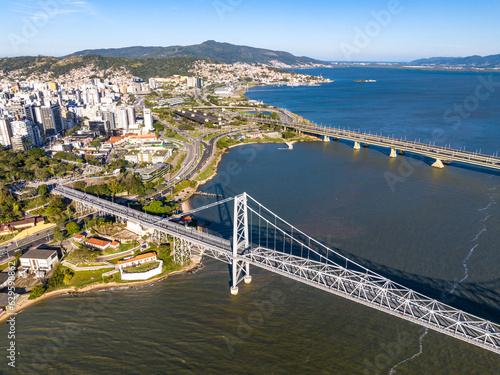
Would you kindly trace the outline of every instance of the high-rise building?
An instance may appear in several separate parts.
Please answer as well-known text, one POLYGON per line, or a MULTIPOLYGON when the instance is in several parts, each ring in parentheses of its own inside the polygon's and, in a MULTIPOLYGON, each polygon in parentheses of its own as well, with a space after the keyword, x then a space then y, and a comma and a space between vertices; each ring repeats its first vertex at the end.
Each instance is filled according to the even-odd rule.
POLYGON ((18 143, 18 150, 19 148, 19 144, 24 142, 25 146, 31 147, 36 146, 41 146, 42 142, 40 134, 38 127, 35 123, 24 120, 17 121, 11 121, 11 130, 12 138, 16 138, 18 143), (18 140, 21 139, 21 141, 18 140))
POLYGON ((11 136, 10 123, 10 119, 6 118, 1 118, 0 121, 0 144, 5 147, 12 147, 11 136))
POLYGON ((135 111, 134 107, 127 107, 128 122, 129 126, 129 127, 135 125, 136 121, 135 111))
POLYGON ((144 129, 146 132, 153 131, 153 122, 152 113, 151 109, 144 109, 144 123, 145 127, 144 129))
POLYGON ((157 88, 157 84, 155 79, 154 78, 150 78, 149 81, 149 86, 151 90, 155 90, 157 88))
POLYGON ((122 108, 117 110, 117 117, 118 127, 127 131, 129 123, 128 122, 128 114, 126 109, 122 108))
POLYGON ((18 151, 22 151, 26 150, 28 145, 29 141, 27 136, 19 136, 17 137, 12 137, 12 149, 18 151))
POLYGON ((41 114, 43 127, 45 135, 51 135, 56 134, 64 130, 64 126, 62 121, 61 112, 59 105, 53 105, 51 106, 45 106, 41 107, 41 114))
POLYGON ((43 144, 38 125, 32 122, 27 124, 28 136, 33 146, 39 147, 43 144))
POLYGON ((113 112, 109 111, 103 111, 102 114, 103 119, 107 124, 107 129, 111 129, 110 130, 116 129, 115 115, 113 112))
POLYGON ((196 81, 195 77, 187 77, 187 85, 188 89, 190 87, 195 87, 196 83, 196 81))

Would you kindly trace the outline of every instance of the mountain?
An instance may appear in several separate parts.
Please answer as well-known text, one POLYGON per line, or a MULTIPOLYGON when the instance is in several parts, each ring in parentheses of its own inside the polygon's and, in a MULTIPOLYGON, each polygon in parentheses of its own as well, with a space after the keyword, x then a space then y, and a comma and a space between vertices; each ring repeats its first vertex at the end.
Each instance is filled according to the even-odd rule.
POLYGON ((500 54, 495 55, 491 55, 483 57, 477 55, 466 57, 436 57, 424 59, 419 59, 411 62, 410 65, 425 66, 447 67, 474 68, 482 68, 489 69, 500 68, 500 54))
POLYGON ((207 59, 213 61, 224 63, 235 63, 237 62, 255 64, 262 64, 279 68, 300 67, 312 66, 317 64, 324 65, 328 63, 321 61, 306 57, 298 57, 286 52, 229 44, 231 43, 222 43, 210 40, 198 45, 184 46, 156 47, 143 47, 139 46, 122 48, 102 49, 85 50, 76 52, 65 57, 91 54, 104 56, 132 58, 136 59, 153 58, 190 57, 198 59, 207 59))
POLYGON ((57 77, 69 73, 72 69, 76 69, 89 66, 93 66, 100 69, 118 71, 123 67, 127 68, 132 75, 146 79, 152 77, 167 76, 175 74, 188 75, 193 63, 198 60, 191 57, 176 57, 164 59, 129 59, 121 57, 110 57, 94 55, 85 55, 83 56, 75 56, 64 58, 58 58, 47 56, 30 56, 7 58, 0 58, 0 71, 4 74, 8 74, 12 72, 19 72, 25 75, 29 75, 33 73, 51 73, 53 77, 57 77))

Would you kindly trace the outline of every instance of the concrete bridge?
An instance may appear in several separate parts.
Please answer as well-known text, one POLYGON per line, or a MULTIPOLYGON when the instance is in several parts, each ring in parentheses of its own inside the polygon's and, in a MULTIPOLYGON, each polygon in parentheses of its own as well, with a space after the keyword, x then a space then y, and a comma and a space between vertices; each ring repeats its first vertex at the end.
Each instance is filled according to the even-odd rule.
POLYGON ((254 116, 247 116, 254 122, 269 124, 273 123, 282 126, 287 129, 292 129, 299 132, 321 137, 327 142, 340 139, 345 140, 352 141, 354 150, 359 150, 362 145, 366 147, 372 145, 390 149, 389 157, 394 158, 399 154, 403 154, 408 152, 425 156, 435 160, 432 166, 438 168, 443 168, 445 164, 449 164, 455 162, 500 170, 500 157, 493 155, 487 155, 479 153, 439 146, 378 135, 350 130, 320 126, 315 124, 307 124, 295 122, 275 121, 263 118, 259 118, 254 116))

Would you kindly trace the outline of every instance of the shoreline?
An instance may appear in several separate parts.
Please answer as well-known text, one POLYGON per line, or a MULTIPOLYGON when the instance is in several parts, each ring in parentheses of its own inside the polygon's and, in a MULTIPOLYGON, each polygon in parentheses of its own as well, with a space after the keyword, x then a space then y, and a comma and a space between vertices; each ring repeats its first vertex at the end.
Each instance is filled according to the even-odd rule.
MULTIPOLYGON (((71 294, 81 294, 101 290, 124 287, 131 287, 141 285, 148 285, 166 279, 170 276, 185 273, 197 268, 201 264, 201 260, 191 263, 180 270, 171 272, 152 279, 134 282, 117 283, 115 282, 104 283, 102 282, 89 285, 79 288, 74 287, 61 289, 48 292, 36 299, 31 300, 21 297, 16 302, 14 313, 7 312, 0 317, 0 324, 13 316, 15 316, 30 307, 40 302, 61 296, 71 294)), ((217 176, 218 172, 218 168, 224 154, 230 149, 241 146, 251 144, 294 144, 301 141, 295 140, 288 141, 283 138, 281 142, 267 141, 254 141, 238 143, 222 149, 216 159, 213 167, 214 171, 211 175, 196 185, 187 197, 182 201, 182 211, 189 212, 192 208, 189 200, 200 187, 217 176)), ((309 141, 313 141, 312 137, 309 141)))
POLYGON ((134 282, 129 282, 119 283, 115 282, 103 283, 96 283, 78 288, 74 287, 55 290, 44 294, 36 299, 30 300, 27 298, 16 301, 16 309, 12 312, 7 312, 0 317, 0 324, 11 317, 17 315, 28 308, 40 302, 65 295, 76 294, 82 294, 102 290, 117 288, 138 286, 142 285, 146 285, 161 281, 169 277, 174 275, 186 273, 194 269, 198 268, 202 261, 198 262, 193 262, 177 271, 173 271, 164 275, 154 278, 146 280, 134 282))

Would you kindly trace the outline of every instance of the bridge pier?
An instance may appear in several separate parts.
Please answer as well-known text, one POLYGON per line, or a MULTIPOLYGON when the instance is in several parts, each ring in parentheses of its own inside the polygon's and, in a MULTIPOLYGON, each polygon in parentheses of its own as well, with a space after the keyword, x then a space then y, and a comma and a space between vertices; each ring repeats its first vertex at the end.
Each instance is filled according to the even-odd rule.
POLYGON ((444 166, 441 160, 440 159, 436 159, 436 161, 431 165, 432 167, 441 169, 445 167, 444 166))
POLYGON ((391 158, 395 158, 397 157, 397 153, 395 148, 391 148, 391 151, 389 157, 391 158))
POLYGON ((355 141, 354 144, 353 150, 354 148, 354 150, 358 150, 362 147, 360 147, 360 143, 359 141, 355 141))
POLYGON ((251 283, 252 279, 250 272, 250 266, 248 262, 238 260, 240 253, 244 253, 250 246, 249 241, 248 222, 247 199, 246 192, 240 196, 235 197, 234 202, 234 216, 233 233, 232 256, 232 284, 230 291, 233 296, 238 294, 238 284, 242 279, 246 284, 251 283))
POLYGON ((330 141, 330 137, 326 135, 324 135, 324 137, 323 141, 325 142, 329 142, 330 141))

